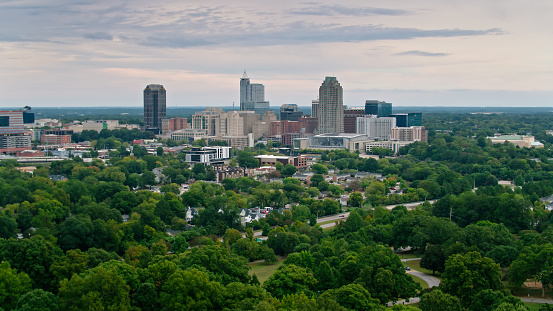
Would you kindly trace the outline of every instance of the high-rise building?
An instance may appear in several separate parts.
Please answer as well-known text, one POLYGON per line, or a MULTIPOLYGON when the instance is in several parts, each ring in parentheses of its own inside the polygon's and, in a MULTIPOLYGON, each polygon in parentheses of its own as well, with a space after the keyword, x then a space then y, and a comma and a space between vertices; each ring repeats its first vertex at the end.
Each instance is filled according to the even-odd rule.
POLYGON ((357 118, 357 134, 365 134, 370 137, 381 139, 390 139, 392 128, 396 127, 396 118, 390 117, 384 117, 380 118, 375 115, 365 115, 365 116, 357 118))
POLYGON ((362 107, 357 108, 355 107, 351 107, 353 108, 348 108, 344 109, 344 133, 356 133, 357 117, 361 117, 364 116, 365 109, 362 107))
POLYGON ((365 115, 376 115, 379 117, 389 117, 392 113, 392 103, 388 103, 383 101, 373 100, 366 100, 365 105, 365 115))
POLYGON ((281 106, 280 111, 280 120, 282 121, 286 120, 293 121, 298 121, 298 120, 303 114, 303 112, 299 110, 298 106, 295 104, 285 104, 281 106))
POLYGON ((326 77, 319 90, 318 123, 318 134, 331 133, 343 133, 344 129, 343 120, 343 91, 342 87, 335 77, 326 77))
POLYGON ((240 81, 240 111, 253 111, 261 116, 267 111, 269 110, 269 102, 265 101, 264 94, 264 85, 260 84, 250 83, 250 80, 245 71, 240 81))
POLYGON ((151 84, 146 86, 144 90, 144 126, 145 130, 155 132, 153 133, 160 134, 162 131, 162 120, 166 119, 166 91, 162 85, 158 84, 151 84))
POLYGON ((414 126, 422 126, 422 113, 420 112, 412 112, 408 113, 408 125, 409 127, 414 126))
POLYGON ((318 117, 318 113, 319 101, 318 99, 316 100, 312 100, 312 106, 311 113, 311 117, 316 118, 318 117))

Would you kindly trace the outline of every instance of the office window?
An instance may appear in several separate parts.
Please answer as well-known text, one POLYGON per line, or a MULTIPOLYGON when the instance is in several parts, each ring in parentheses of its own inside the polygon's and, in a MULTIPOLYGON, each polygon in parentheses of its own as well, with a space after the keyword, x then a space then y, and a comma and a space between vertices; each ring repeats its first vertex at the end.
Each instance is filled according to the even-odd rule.
POLYGON ((9 116, 0 116, 0 127, 9 127, 9 116))

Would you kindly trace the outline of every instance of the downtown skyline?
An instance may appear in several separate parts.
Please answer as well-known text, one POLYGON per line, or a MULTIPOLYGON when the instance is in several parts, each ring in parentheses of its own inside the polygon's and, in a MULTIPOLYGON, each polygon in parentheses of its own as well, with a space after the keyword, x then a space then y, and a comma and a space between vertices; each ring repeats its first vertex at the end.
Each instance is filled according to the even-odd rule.
POLYGON ((279 2, 211 1, 199 4, 165 1, 158 5, 143 1, 47 1, 3 1, 0 5, 1 28, 0 35, 0 89, 4 93, 0 107, 50 107, 141 106, 143 85, 158 83, 167 88, 167 107, 219 106, 239 106, 239 81, 245 68, 251 80, 265 85, 266 98, 276 107, 286 103, 307 106, 318 96, 318 88, 326 76, 336 76, 344 89, 344 105, 363 106, 366 99, 391 102, 398 106, 551 106, 553 102, 553 46, 548 44, 553 24, 549 17, 553 4, 542 0, 526 4, 515 1, 456 1, 444 3, 440 1, 396 1, 392 3, 381 1, 305 2, 283 1, 279 2))

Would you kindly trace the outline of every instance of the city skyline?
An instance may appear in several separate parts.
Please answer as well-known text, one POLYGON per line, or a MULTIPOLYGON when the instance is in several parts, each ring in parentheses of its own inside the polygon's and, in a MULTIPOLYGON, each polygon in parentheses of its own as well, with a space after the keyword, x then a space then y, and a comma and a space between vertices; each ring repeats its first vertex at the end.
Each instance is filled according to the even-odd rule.
POLYGON ((549 16, 553 3, 543 0, 524 5, 516 1, 491 2, 485 1, 442 2, 437 0, 384 2, 376 1, 311 2, 282 1, 277 3, 235 1, 231 3, 220 1, 199 4, 165 1, 158 5, 143 1, 76 1, 56 0, 45 2, 36 0, 8 1, 0 3, 0 15, 3 25, 0 35, 0 85, 5 95, 0 102, 1 107, 50 107, 141 106, 143 86, 154 81, 168 88, 167 107, 217 106, 239 106, 239 91, 236 81, 245 69, 254 80, 266 86, 266 96, 274 107, 289 103, 307 107, 316 96, 320 80, 327 76, 337 76, 344 87, 344 105, 361 107, 367 99, 383 100, 399 106, 505 106, 550 106, 553 102, 553 75, 552 46, 546 44, 553 30, 549 16))

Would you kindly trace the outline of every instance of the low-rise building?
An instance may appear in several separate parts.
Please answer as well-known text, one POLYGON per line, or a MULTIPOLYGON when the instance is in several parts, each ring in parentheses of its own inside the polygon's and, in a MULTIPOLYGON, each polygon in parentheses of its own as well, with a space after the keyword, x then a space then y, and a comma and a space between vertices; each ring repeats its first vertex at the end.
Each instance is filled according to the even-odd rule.
POLYGON ((209 137, 208 136, 208 134, 207 130, 203 129, 183 129, 172 132, 170 136, 172 140, 181 141, 194 142, 192 141, 196 140, 209 137))
POLYGON ((364 134, 338 133, 336 134, 329 133, 327 134, 322 134, 309 137, 309 149, 346 149, 352 152, 358 150, 364 150, 367 142, 375 141, 364 134))
POLYGON ((401 147, 406 146, 414 142, 412 141, 374 141, 366 143, 366 152, 368 153, 372 152, 373 147, 374 148, 383 148, 392 150, 395 153, 397 153, 401 147))
POLYGON ((534 136, 522 135, 501 135, 493 137, 488 137, 494 144, 499 143, 503 143, 508 142, 513 144, 522 148, 524 147, 529 148, 543 148, 544 146, 542 142, 536 141, 534 136))
POLYGON ((278 162, 284 165, 290 164, 294 166, 298 169, 305 168, 307 167, 307 157, 303 156, 298 156, 294 157, 288 156, 263 155, 262 155, 257 156, 253 157, 259 160, 259 166, 276 166, 278 162))
POLYGON ((210 165, 223 164, 225 160, 230 159, 230 147, 218 146, 213 146, 215 147, 192 148, 192 150, 187 150, 181 151, 186 154, 185 158, 185 162, 193 164, 200 163, 206 165, 210 165))

